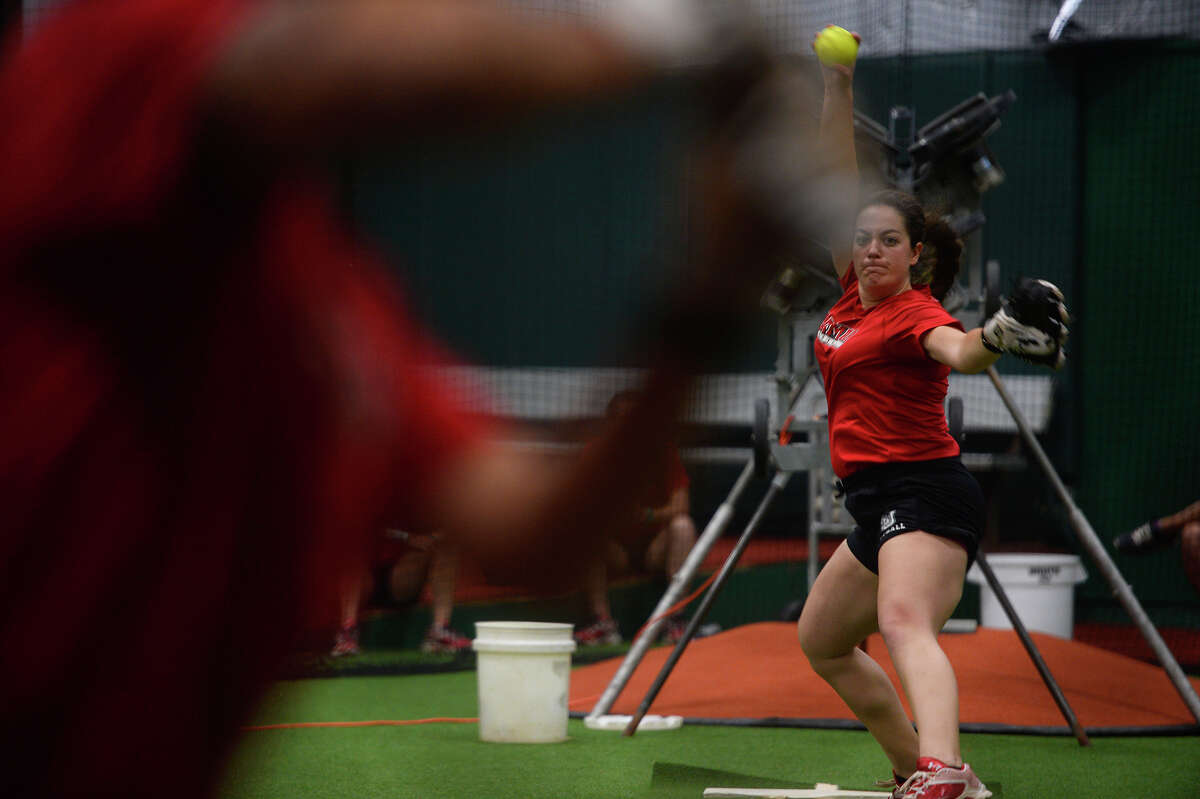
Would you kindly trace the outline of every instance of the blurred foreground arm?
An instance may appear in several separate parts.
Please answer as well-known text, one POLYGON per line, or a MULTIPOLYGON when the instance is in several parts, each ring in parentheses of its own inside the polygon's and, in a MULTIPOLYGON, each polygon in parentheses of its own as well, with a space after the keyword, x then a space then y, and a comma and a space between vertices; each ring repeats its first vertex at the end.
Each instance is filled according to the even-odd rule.
POLYGON ((777 240, 777 230, 762 218, 733 182, 723 147, 706 150, 700 202, 706 210, 702 227, 707 233, 687 286, 680 289, 664 313, 664 326, 670 331, 648 355, 652 365, 630 410, 608 420, 600 435, 565 464, 524 451, 514 451, 494 442, 463 454, 435 486, 433 508, 439 524, 484 561, 487 572, 495 578, 551 587, 568 587, 609 536, 637 523, 645 508, 659 504, 653 489, 669 468, 678 432, 676 428, 696 372, 702 370, 717 340, 735 340, 774 263, 765 255, 777 240))
POLYGON ((259 141, 283 156, 363 141, 498 119, 542 106, 619 89, 681 66, 696 67, 696 75, 718 76, 703 86, 709 125, 693 164, 695 227, 687 273, 664 309, 646 359, 651 365, 639 402, 567 465, 490 441, 469 449, 433 479, 424 522, 458 539, 498 576, 535 584, 567 579, 616 527, 634 522, 638 511, 654 503, 645 490, 663 472, 691 381, 717 347, 728 346, 762 294, 781 235, 780 224, 810 229, 811 134, 797 127, 812 106, 766 79, 772 63, 747 26, 734 34, 741 4, 686 0, 614 2, 609 12, 631 16, 601 19, 593 28, 524 17, 502 6, 464 0, 432 3, 373 0, 315 3, 276 0, 247 22, 223 54, 209 86, 212 117, 239 138, 259 141), (791 111, 776 112, 786 95, 791 111))
POLYGON ((390 0, 345 0, 313 3, 294 0, 273 0, 259 9, 225 48, 209 81, 211 113, 242 135, 273 147, 324 148, 350 141, 391 138, 413 129, 422 132, 501 117, 590 94, 619 89, 651 74, 659 57, 674 57, 671 52, 656 53, 646 40, 630 40, 615 26, 570 24, 520 14, 500 4, 481 0, 440 0, 433 2, 390 0))

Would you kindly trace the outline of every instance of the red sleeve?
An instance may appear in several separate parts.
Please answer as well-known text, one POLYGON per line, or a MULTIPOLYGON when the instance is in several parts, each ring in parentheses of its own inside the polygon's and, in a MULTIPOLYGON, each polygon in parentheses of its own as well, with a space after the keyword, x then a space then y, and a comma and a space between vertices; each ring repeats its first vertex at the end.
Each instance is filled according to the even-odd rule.
POLYGON ((935 327, 948 326, 963 331, 963 325, 945 310, 941 304, 930 296, 927 287, 911 289, 912 298, 907 302, 898 306, 889 321, 888 328, 887 346, 890 353, 899 357, 912 358, 928 358, 927 353, 922 342, 923 336, 935 327))
POLYGON ((686 489, 689 485, 689 478, 679 453, 675 450, 672 455, 670 486, 670 490, 672 494, 681 489, 686 489))
POLYGON ((74 3, 69 13, 51 14, 20 47, 10 40, 0 84, 0 128, 5 132, 0 149, 0 171, 8 187, 0 195, 0 242, 11 251, 23 243, 43 240, 44 235, 67 236, 139 223, 152 213, 179 173, 197 120, 198 99, 205 73, 247 5, 243 0, 95 0, 74 3))

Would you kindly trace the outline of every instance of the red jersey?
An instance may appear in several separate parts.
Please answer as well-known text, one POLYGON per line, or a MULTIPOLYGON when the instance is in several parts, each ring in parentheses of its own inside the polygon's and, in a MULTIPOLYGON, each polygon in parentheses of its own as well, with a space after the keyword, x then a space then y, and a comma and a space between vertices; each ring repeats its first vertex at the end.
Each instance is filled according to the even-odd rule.
POLYGON ((668 489, 663 504, 669 501, 671 496, 676 492, 689 486, 689 478, 682 460, 678 451, 673 449, 670 454, 670 463, 668 477, 668 489))
POLYGON ((869 464, 920 461, 957 455, 960 449, 949 433, 944 408, 950 368, 930 358, 922 344, 923 335, 937 326, 950 326, 962 331, 962 325, 931 296, 927 287, 912 288, 867 309, 860 302, 857 275, 852 266, 841 279, 845 292, 822 321, 813 348, 823 376, 827 401, 831 454, 834 473, 843 478, 869 464))
POLYGON ((0 747, 12 765, 0 781, 12 796, 206 794, 235 730, 314 611, 334 609, 340 568, 366 553, 374 533, 424 506, 432 479, 483 432, 447 402, 423 363, 432 348, 409 322, 387 277, 341 229, 320 182, 294 171, 248 181, 230 157, 210 159, 197 125, 206 70, 244 17, 245 3, 230 0, 93 0, 69 4, 50 16, 19 49, 11 40, 0 76, 0 436, 0 638, 0 747))

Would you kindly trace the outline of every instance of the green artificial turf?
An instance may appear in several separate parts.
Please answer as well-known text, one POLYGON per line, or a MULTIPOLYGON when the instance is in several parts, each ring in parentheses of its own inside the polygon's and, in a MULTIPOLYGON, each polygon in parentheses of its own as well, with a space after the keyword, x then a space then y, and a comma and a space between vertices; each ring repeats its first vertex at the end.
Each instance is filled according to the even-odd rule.
MULTIPOLYGON (((475 669, 475 653, 469 650, 453 654, 426 654, 417 649, 370 648, 352 656, 334 657, 324 652, 298 653, 286 659, 279 673, 281 679, 294 680, 307 678, 330 677, 430 674, 475 669)), ((581 665, 622 656, 631 648, 629 641, 618 644, 596 645, 578 649, 572 656, 572 664, 581 665)))
MULTIPOLYGON (((866 732, 693 726, 674 731, 642 732, 628 739, 615 732, 588 730, 580 721, 570 721, 568 742, 553 744, 500 744, 480 742, 476 724, 287 729, 247 732, 229 768, 221 795, 227 799, 265 799, 269 797, 385 797, 389 799, 454 797, 549 799, 628 797, 636 799, 699 798, 708 778, 763 780, 762 788, 828 782, 863 789, 889 773, 886 761, 866 732)), ((1196 799, 1200 794, 1200 737, 1097 738, 1085 749, 1072 738, 1001 735, 965 735, 963 754, 1002 799, 1021 797, 1111 799, 1196 799)), ((476 716, 478 707, 474 671, 399 677, 350 677, 282 682, 272 688, 253 724, 476 716)))

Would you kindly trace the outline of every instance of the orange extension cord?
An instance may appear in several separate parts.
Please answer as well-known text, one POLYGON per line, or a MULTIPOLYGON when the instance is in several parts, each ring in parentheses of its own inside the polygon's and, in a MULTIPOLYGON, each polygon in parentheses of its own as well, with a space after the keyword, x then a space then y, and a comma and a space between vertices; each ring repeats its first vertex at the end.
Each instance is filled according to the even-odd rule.
POLYGON ((259 731, 289 729, 386 726, 404 726, 435 723, 477 723, 479 718, 434 717, 425 719, 403 720, 385 720, 334 722, 303 722, 245 726, 240 729, 244 731, 259 731))

